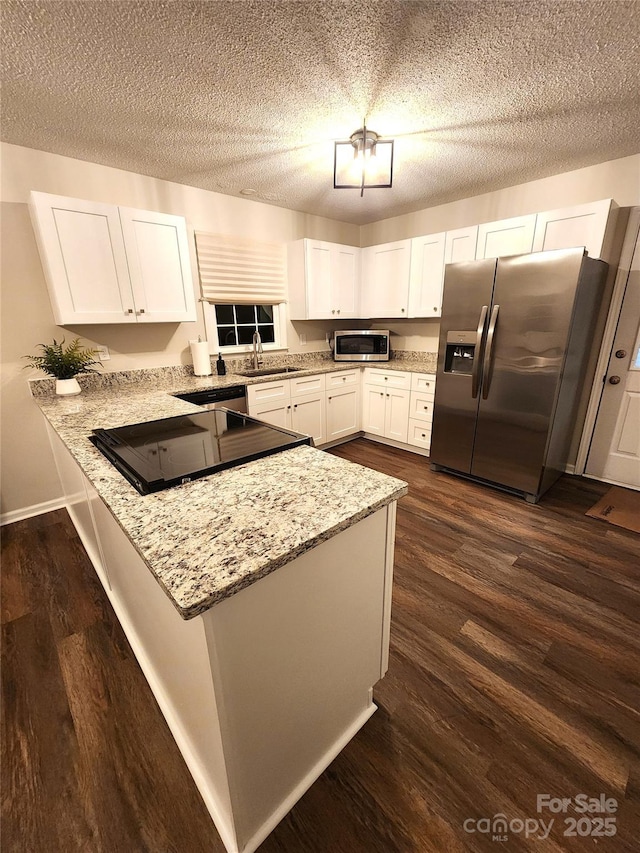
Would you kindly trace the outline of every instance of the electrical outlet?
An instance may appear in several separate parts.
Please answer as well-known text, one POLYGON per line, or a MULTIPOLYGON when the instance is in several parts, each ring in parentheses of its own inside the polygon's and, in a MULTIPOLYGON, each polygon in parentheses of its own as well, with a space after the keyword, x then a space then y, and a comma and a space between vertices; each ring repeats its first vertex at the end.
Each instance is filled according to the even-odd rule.
POLYGON ((307 342, 306 333, 299 333, 299 343, 301 346, 305 346, 307 342))
POLYGON ((97 356, 100 361, 103 362, 110 360, 110 355, 108 347, 105 345, 96 345, 95 349, 97 350, 97 356))

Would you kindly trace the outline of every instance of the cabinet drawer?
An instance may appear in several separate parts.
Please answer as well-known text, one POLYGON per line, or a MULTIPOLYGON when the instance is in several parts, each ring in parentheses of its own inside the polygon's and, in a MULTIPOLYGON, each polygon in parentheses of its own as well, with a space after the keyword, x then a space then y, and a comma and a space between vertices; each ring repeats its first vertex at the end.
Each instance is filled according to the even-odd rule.
POLYGON ((360 376, 360 368, 326 374, 326 386, 327 390, 331 390, 348 386, 354 386, 359 384, 360 376))
POLYGON ((408 443, 414 446, 427 450, 430 448, 431 430, 431 425, 426 425, 422 422, 411 418, 409 420, 408 443))
POLYGON ((311 376, 297 377, 289 379, 291 397, 297 397, 303 395, 312 394, 318 392, 323 392, 325 389, 325 374, 318 374, 311 376))
POLYGON ((424 394, 420 392, 411 392, 409 415, 410 418, 419 420, 431 424, 433 413, 434 404, 433 399, 434 394, 424 394))
POLYGON ((411 391, 418 391, 426 393, 434 394, 436 377, 435 374, 427 374, 411 373, 411 391))
POLYGON ((410 389, 411 379, 411 374, 407 372, 393 371, 387 371, 379 369, 365 368, 364 381, 367 384, 400 389, 410 389))
POLYGON ((289 384, 289 379, 272 382, 262 383, 247 386, 247 400, 249 408, 263 402, 268 402, 289 399, 290 395, 289 384))

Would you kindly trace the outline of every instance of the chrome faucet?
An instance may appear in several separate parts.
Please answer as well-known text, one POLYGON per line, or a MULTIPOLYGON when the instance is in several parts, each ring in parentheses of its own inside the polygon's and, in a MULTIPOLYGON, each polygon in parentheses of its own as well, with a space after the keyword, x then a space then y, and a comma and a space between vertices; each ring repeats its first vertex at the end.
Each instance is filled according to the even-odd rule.
POLYGON ((258 369, 258 368, 263 362, 262 353, 263 355, 263 348, 261 338, 259 332, 255 331, 253 335, 253 363, 254 369, 258 369))

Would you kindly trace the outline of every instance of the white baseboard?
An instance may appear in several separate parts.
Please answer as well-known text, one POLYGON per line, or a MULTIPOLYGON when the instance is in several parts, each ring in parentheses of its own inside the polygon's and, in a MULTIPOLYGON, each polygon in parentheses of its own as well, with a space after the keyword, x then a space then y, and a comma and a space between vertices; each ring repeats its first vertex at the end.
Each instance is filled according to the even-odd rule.
POLYGON ((66 507, 67 503, 65 497, 61 497, 55 499, 26 507, 21 509, 8 512, 0 515, 0 526, 2 526, 20 521, 66 507))

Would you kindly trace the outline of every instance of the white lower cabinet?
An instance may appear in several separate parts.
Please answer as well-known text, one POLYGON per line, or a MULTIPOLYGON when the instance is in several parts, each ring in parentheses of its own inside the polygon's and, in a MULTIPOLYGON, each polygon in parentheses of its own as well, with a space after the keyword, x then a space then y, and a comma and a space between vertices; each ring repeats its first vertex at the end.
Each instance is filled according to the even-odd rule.
POLYGON ((247 388, 249 414, 270 424, 312 436, 316 446, 332 443, 362 432, 429 451, 436 375, 412 373, 381 368, 365 368, 361 389, 361 367, 341 371, 257 384, 247 388))
POLYGON ((362 429, 366 432, 407 444, 411 374, 398 371, 375 369, 365 369, 363 383, 363 418, 362 429))
POLYGON ((430 449, 431 432, 435 391, 435 374, 412 374, 407 443, 426 451, 430 449))
POLYGON ((325 396, 323 392, 291 398, 291 428, 295 431, 312 437, 315 446, 326 443, 325 416, 325 396))
POLYGON ((339 440, 360 431, 360 368, 332 373, 298 377, 253 385, 247 388, 248 410, 250 415, 271 424, 312 436, 315 446, 339 440))

